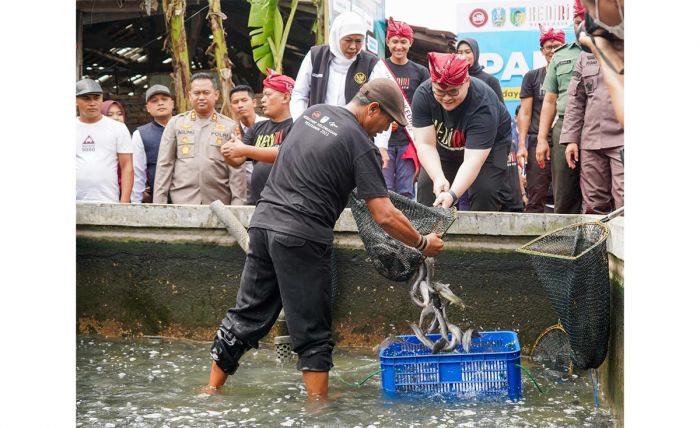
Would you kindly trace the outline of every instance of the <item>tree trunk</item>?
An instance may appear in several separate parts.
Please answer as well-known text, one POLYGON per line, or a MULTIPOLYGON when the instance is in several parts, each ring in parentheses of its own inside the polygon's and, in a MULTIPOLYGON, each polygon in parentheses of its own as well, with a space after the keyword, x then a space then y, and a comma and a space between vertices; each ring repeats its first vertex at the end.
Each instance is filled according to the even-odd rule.
POLYGON ((184 21, 184 17, 186 10, 186 0, 163 0, 163 9, 165 13, 165 19, 167 34, 166 43, 171 54, 172 59, 173 73, 170 74, 174 83, 176 112, 181 113, 190 109, 188 96, 190 73, 190 65, 184 21))
POLYGON ((208 15, 210 22, 213 38, 212 45, 207 49, 207 53, 212 54, 212 50, 215 58, 217 71, 221 85, 221 95, 223 100, 221 111, 222 114, 231 118, 233 117, 229 97, 229 91, 233 88, 232 73, 232 63, 229 58, 225 37, 225 33, 223 25, 223 20, 227 18, 221 11, 220 0, 209 0, 209 11, 208 15))
POLYGON ((315 33, 315 43, 317 46, 325 44, 325 39, 326 23, 325 18, 326 14, 325 7, 325 0, 314 0, 314 4, 316 5, 317 14, 316 12, 315 33))

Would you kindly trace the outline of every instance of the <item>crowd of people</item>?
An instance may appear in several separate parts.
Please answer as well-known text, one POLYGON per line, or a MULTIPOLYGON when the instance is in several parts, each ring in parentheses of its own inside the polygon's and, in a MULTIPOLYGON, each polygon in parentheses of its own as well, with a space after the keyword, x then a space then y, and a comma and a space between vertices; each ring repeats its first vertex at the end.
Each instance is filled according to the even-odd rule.
MULTIPOLYGON (((581 31, 585 5, 576 0, 573 25, 580 40, 565 43, 564 31, 542 28, 537 44, 548 65, 525 74, 514 119, 506 108, 498 80, 487 73, 479 62, 479 44, 473 37, 457 41, 454 53, 429 52, 428 69, 408 59, 414 33, 408 24, 388 19, 386 44, 391 55, 384 61, 362 49, 367 28, 359 14, 344 12, 333 21, 328 44, 311 48, 303 61, 296 79, 268 70, 260 103, 264 118, 255 113, 256 97, 251 87, 239 84, 228 93, 234 117, 229 119, 214 108, 221 95, 216 78, 209 73, 193 73, 188 94, 192 110, 173 116, 173 96, 167 87, 155 84, 145 93, 145 108, 153 119, 129 136, 123 106, 115 100, 103 101, 101 85, 87 78, 77 82, 76 103, 78 108, 76 161, 78 201, 173 204, 209 204, 217 199, 229 205, 256 204, 249 231, 250 243, 236 304, 222 322, 211 349, 212 364, 209 388, 216 391, 237 368, 240 357, 269 331, 283 305, 296 354, 309 394, 326 395, 333 345, 330 332, 330 251, 333 225, 344 208, 353 189, 365 200, 374 218, 388 234, 431 257, 442 251, 443 241, 435 234, 421 236, 388 200, 388 189, 427 205, 482 211, 582 213, 604 214, 624 205, 623 141, 624 136, 621 106, 621 54, 609 61, 605 50, 622 38, 620 22, 598 25, 616 36, 603 49, 597 33, 581 31)), ((617 0, 587 1, 588 21, 600 23, 611 2, 617 3, 621 22, 623 11, 617 0)))

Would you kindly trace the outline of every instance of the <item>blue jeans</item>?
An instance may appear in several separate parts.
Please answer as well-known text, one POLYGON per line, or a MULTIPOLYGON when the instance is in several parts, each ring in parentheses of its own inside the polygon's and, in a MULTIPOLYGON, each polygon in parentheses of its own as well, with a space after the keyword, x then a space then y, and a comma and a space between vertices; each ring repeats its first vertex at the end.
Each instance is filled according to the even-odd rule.
POLYGON ((415 172, 415 167, 412 159, 401 159, 409 145, 402 146, 392 146, 388 147, 389 163, 386 169, 382 169, 386 184, 388 189, 414 200, 414 190, 413 179, 415 172))

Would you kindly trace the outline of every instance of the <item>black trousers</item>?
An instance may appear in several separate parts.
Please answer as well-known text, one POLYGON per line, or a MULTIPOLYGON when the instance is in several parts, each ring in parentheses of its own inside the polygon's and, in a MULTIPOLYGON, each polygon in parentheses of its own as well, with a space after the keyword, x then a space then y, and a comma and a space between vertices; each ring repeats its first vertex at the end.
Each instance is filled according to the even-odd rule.
MULTIPOLYGON (((540 168, 536 160, 537 135, 531 134, 527 134, 528 144, 528 162, 526 166, 527 191, 528 203, 525 212, 530 213, 541 213, 546 212, 545 205, 552 180, 551 161, 545 159, 545 164, 544 168, 540 168)), ((548 140, 551 152, 552 148, 552 142, 551 137, 548 140)))
POLYGON ((326 245, 287 234, 259 228, 249 228, 249 246, 235 307, 229 309, 219 329, 212 351, 212 356, 222 369, 230 374, 217 357, 214 350, 220 348, 227 356, 232 356, 236 363, 232 371, 237 367, 237 361, 243 354, 242 348, 258 347, 259 340, 268 334, 283 307, 294 350, 299 356, 297 370, 327 372, 332 366, 332 353, 334 342, 331 337, 331 245, 326 245), (229 340, 221 340, 222 336, 229 340))
MULTIPOLYGON (((501 196, 500 194, 507 178, 506 173, 506 169, 500 169, 490 164, 485 163, 474 181, 468 190, 469 211, 500 211, 502 206, 501 196)), ((435 200, 435 196, 433 192, 433 182, 425 169, 421 167, 417 183, 417 201, 422 204, 427 206, 431 206, 435 200)), ((445 178, 452 184, 461 163, 451 163, 443 162, 442 167, 445 178)))

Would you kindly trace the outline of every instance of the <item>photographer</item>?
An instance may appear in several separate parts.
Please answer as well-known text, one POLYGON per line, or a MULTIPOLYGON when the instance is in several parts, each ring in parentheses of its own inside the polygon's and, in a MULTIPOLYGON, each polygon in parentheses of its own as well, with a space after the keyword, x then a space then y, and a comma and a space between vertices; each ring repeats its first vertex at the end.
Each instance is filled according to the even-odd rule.
POLYGON ((576 32, 578 40, 584 51, 593 53, 600 64, 602 76, 608 88, 615 115, 620 124, 624 129, 624 0, 582 0, 586 11, 584 22, 579 25, 576 32))

